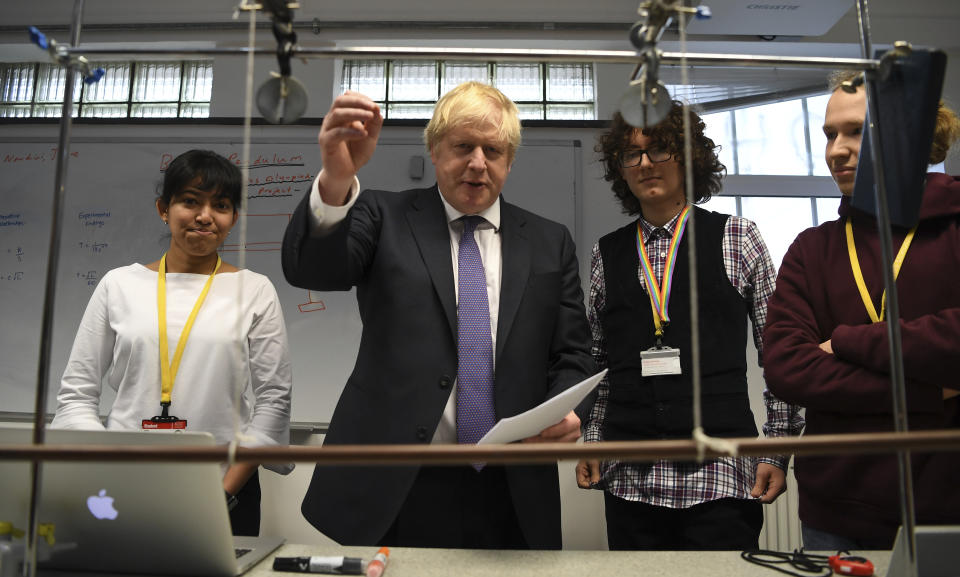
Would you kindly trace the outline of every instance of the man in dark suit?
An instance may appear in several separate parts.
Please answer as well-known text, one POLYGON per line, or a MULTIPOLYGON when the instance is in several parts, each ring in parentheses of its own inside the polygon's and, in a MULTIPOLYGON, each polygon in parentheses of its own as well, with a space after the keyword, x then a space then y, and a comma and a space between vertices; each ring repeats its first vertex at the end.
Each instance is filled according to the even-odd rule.
MULTIPOLYGON (((400 192, 369 190, 359 193, 358 170, 372 157, 383 121, 378 106, 363 94, 347 92, 336 99, 325 118, 319 136, 323 167, 310 194, 300 203, 285 233, 282 268, 290 284, 313 290, 348 290, 355 285, 364 327, 357 362, 336 407, 325 444, 473 443, 498 419, 519 414, 562 392, 594 371, 574 243, 566 228, 499 199, 521 139, 516 106, 497 89, 475 82, 460 85, 440 99, 424 135, 437 176, 437 186, 400 192)), ((556 465, 506 466, 318 466, 301 508, 306 519, 323 533, 343 544, 441 547, 557 549, 561 546, 559 490, 556 465)), ((575 412, 525 442, 573 442, 579 437, 580 418, 575 412)))

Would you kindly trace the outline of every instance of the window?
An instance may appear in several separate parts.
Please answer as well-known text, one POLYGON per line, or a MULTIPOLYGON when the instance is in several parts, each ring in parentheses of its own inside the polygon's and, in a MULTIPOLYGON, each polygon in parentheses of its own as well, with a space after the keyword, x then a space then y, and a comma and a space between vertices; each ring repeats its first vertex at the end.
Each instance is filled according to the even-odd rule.
POLYGON ((778 269, 787 250, 799 233, 813 225, 813 216, 810 197, 742 197, 740 201, 741 209, 741 216, 755 222, 768 248, 771 258, 778 269))
POLYGON ((816 225, 838 219, 838 211, 841 199, 838 197, 820 197, 815 199, 816 207, 816 225))
POLYGON ((731 215, 739 215, 738 204, 738 198, 733 196, 713 195, 708 202, 699 205, 703 208, 713 211, 731 215))
POLYGON ((823 132, 823 126, 826 106, 830 96, 830 94, 820 96, 806 99, 807 114, 810 137, 811 148, 813 159, 813 175, 820 176, 830 176, 830 172, 825 160, 824 153, 826 145, 826 137, 823 132))
POLYGON ((492 84, 517 104, 521 120, 595 120, 595 88, 593 65, 585 63, 512 62, 508 63, 406 60, 402 61, 348 61, 343 62, 341 82, 341 89, 362 92, 378 103, 384 111, 385 118, 430 118, 436 102, 442 95, 460 83, 471 80, 492 84))
POLYGON ((840 202, 840 197, 783 197, 729 196, 714 196, 708 201, 699 206, 711 211, 740 216, 752 221, 756 224, 765 243, 775 267, 779 269, 783 258, 793 241, 803 230, 838 218, 837 212, 840 202))
MULTIPOLYGON (((75 105, 73 115, 86 118, 130 118, 209 117, 213 69, 212 61, 147 62, 99 62, 94 64, 106 71, 101 81, 89 85, 82 83, 77 72, 73 97, 75 105)), ((66 81, 65 67, 50 63, 13 63, 0 65, 0 117, 60 117, 66 81)))
POLYGON ((825 139, 822 130, 824 112, 829 95, 805 98, 703 115, 707 133, 721 149, 718 154, 721 161, 727 168, 728 174, 743 174, 826 176, 830 175, 824 159, 825 139))
MULTIPOLYGON (((787 175, 829 177, 830 173, 824 159, 825 139, 822 129, 825 108, 830 94, 703 115, 707 135, 721 147, 718 155, 730 175, 787 175)), ((767 246, 775 266, 779 268, 784 255, 796 236, 805 229, 838 218, 839 194, 832 184, 826 189, 818 189, 813 196, 757 196, 737 192, 742 185, 727 187, 727 194, 712 197, 703 207, 713 211, 742 216, 756 223, 767 246)))
POLYGON ((770 170, 775 170, 774 174, 806 175, 810 172, 808 166, 810 155, 805 143, 805 117, 800 99, 736 110, 734 113, 737 138, 737 164, 741 174, 771 174, 770 170))

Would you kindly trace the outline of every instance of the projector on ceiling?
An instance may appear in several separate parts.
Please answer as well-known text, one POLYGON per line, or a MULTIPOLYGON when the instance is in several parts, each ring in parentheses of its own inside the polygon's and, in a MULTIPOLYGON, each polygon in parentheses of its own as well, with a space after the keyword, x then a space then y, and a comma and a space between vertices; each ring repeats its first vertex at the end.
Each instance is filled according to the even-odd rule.
POLYGON ((809 36, 819 36, 828 32, 853 6, 855 0, 701 0, 700 4, 707 6, 711 9, 712 17, 704 20, 692 19, 686 24, 688 34, 707 35, 809 36))

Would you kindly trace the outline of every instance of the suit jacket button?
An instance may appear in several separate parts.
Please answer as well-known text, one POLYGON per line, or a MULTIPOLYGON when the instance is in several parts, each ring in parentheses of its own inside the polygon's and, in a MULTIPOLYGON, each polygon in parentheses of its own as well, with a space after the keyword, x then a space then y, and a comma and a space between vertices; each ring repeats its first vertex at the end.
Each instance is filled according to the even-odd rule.
POLYGON ((447 375, 443 375, 440 379, 438 384, 441 389, 448 389, 451 383, 451 378, 447 375))
POLYGON ((417 429, 417 438, 420 440, 426 440, 428 432, 426 427, 422 426, 418 426, 417 429))

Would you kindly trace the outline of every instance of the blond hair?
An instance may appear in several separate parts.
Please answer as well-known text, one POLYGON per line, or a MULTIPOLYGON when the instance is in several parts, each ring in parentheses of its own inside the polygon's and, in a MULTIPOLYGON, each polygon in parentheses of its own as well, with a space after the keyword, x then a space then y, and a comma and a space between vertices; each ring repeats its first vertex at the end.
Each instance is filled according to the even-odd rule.
POLYGON ((930 153, 929 164, 938 164, 944 161, 951 146, 960 139, 960 119, 954 111, 941 100, 938 107, 936 123, 933 140, 930 153))
POLYGON ((451 129, 466 125, 481 125, 489 123, 494 124, 498 129, 498 137, 507 144, 508 161, 512 163, 521 142, 521 129, 518 110, 515 104, 500 91, 490 85, 474 81, 468 81, 457 86, 442 96, 435 106, 433 115, 424 131, 424 140, 428 149, 432 149, 451 129))
MULTIPOLYGON (((960 117, 941 99, 938 105, 936 123, 928 163, 932 165, 938 164, 944 161, 951 146, 960 139, 960 117)), ((828 78, 829 87, 832 93, 839 90, 845 82, 854 82, 863 73, 853 70, 839 70, 831 73, 828 78)), ((862 84, 855 84, 856 90, 862 90, 862 84)))
MULTIPOLYGON (((846 82, 853 82, 859 79, 864 72, 857 70, 836 70, 829 73, 828 78, 827 78, 829 89, 831 93, 842 87, 840 86, 846 82)), ((863 84, 857 84, 857 89, 863 84)))

